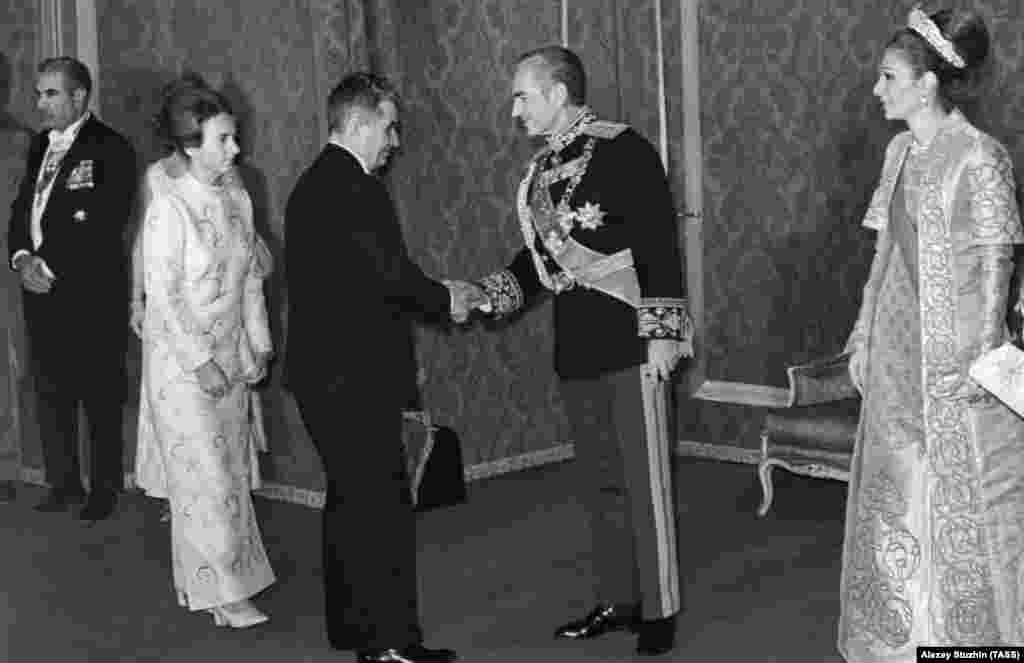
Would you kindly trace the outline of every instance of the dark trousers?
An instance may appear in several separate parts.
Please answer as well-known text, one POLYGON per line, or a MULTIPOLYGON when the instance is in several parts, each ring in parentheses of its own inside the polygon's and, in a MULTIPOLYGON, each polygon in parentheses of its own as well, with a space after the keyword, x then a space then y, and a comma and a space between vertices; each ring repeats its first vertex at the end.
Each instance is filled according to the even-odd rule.
MULTIPOLYGON (((403 444, 400 400, 363 384, 364 388, 334 391, 297 390, 295 394, 303 422, 321 458, 328 484, 323 512, 323 566, 328 640, 334 648, 359 650, 404 647, 422 642, 418 613, 415 526, 403 444)), ((378 384, 388 382, 377 377, 378 384)))
POLYGON ((574 444, 576 472, 591 524, 594 571, 599 601, 617 605, 641 604, 644 619, 656 619, 673 615, 681 609, 674 496, 672 487, 671 442, 668 399, 666 385, 644 377, 640 366, 592 378, 564 380, 561 385, 574 444))
POLYGON ((122 409, 118 390, 113 397, 102 388, 82 397, 67 390, 37 390, 39 422, 47 480, 54 490, 66 494, 83 493, 80 477, 80 465, 78 453, 79 405, 84 405, 90 443, 88 451, 90 490, 93 496, 111 498, 123 485, 123 442, 121 426, 122 409))
POLYGON ((23 300, 28 337, 30 362, 38 405, 38 417, 47 481, 55 491, 71 494, 83 492, 80 476, 79 445, 79 408, 84 407, 88 429, 90 490, 96 497, 111 497, 123 486, 123 455, 122 406, 125 326, 112 310, 97 308, 94 314, 98 320, 116 320, 117 325, 105 325, 70 314, 55 287, 52 294, 36 295, 25 291, 23 300), (88 329, 88 337, 80 332, 82 328, 88 329))

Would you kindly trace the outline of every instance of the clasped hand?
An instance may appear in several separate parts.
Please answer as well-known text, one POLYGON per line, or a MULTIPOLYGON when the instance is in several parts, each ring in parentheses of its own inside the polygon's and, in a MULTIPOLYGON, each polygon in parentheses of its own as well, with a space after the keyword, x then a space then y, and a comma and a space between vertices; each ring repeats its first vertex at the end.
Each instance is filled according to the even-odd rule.
POLYGON ((227 378, 224 372, 214 360, 211 359, 196 369, 196 376, 202 391, 211 398, 218 399, 227 394, 230 386, 227 378))
POLYGON ((476 309, 486 309, 491 302, 484 290, 479 286, 470 282, 457 280, 443 282, 448 288, 451 295, 451 316, 454 322, 461 324, 467 321, 472 311, 476 309))
POLYGON ((44 294, 49 292, 52 286, 53 279, 46 274, 43 260, 37 256, 28 256, 21 259, 19 263, 19 273, 23 287, 30 292, 37 294, 44 294))

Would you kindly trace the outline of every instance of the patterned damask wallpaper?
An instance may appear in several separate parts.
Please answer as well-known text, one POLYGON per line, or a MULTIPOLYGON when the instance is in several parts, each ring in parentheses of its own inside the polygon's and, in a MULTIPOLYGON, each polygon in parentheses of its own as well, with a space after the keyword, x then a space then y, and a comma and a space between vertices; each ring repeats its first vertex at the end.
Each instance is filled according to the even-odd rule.
MULTIPOLYGON (((885 121, 872 91, 882 48, 916 1, 846 0, 821 4, 815 0, 777 0, 755 3, 736 0, 702 3, 700 26, 702 128, 704 156, 704 255, 707 370, 709 379, 786 386, 784 367, 840 350, 856 316, 872 251, 872 234, 859 225, 880 170, 885 144, 902 127, 885 121)), ((1024 39, 1024 6, 1015 0, 933 3, 927 9, 949 6, 975 9, 984 15, 994 40, 992 92, 969 114, 1011 148, 1018 170, 1024 166, 1024 145, 1018 131, 1023 117, 1019 100, 1024 81, 1020 65, 1024 39)), ((755 446, 764 413, 757 408, 694 401, 681 409, 683 439, 755 446)))
MULTIPOLYGON (((397 48, 377 47, 380 52, 394 54, 382 59, 380 69, 398 81, 406 102, 404 148, 390 176, 412 256, 430 274, 447 277, 477 277, 504 266, 521 243, 511 203, 530 145, 518 137, 510 115, 509 67, 520 51, 557 38, 559 22, 556 2, 492 0, 470 3, 453 0, 444 2, 390 4, 391 11, 377 14, 390 19, 383 36, 390 36, 397 48)), ((460 432, 469 465, 547 448, 567 439, 551 363, 550 305, 543 305, 527 312, 511 324, 476 325, 464 330, 423 329, 419 337, 419 357, 427 378, 423 391, 425 403, 438 419, 460 432)))
MULTIPOLYGON (((253 15, 242 0, 215 5, 199 1, 105 0, 99 3, 101 66, 104 70, 103 117, 133 138, 147 162, 159 156, 148 123, 161 85, 185 68, 201 72, 214 86, 224 86, 241 108, 247 182, 262 217, 256 221, 280 258, 284 205, 295 179, 322 147, 324 97, 345 71, 372 66, 398 80, 406 99, 406 149, 390 176, 412 256, 432 275, 472 276, 501 266, 517 245, 510 204, 522 162, 532 148, 516 141, 508 112, 507 67, 519 50, 557 38, 557 8, 541 2, 513 5, 507 2, 411 4, 385 1, 325 0, 286 3, 273 15, 253 15)), ((468 465, 551 446, 565 437, 549 359, 550 340, 545 308, 503 332, 422 330, 419 352, 427 379, 423 398, 439 422, 454 426, 462 435, 468 465)), ((290 398, 275 375, 265 391, 272 449, 267 473, 272 480, 305 487, 321 487, 320 467, 290 398)), ((270 299, 279 347, 285 333, 283 272, 288 266, 279 264, 270 299)), ((325 307, 345 316, 344 303, 325 300, 325 307)), ((352 430, 353 440, 366 433, 352 430)))
MULTIPOLYGON (((245 175, 258 210, 258 224, 280 258, 284 202, 299 172, 315 157, 324 139, 323 97, 345 71, 369 66, 396 79, 406 98, 404 150, 389 176, 411 253, 429 274, 454 277, 477 276, 504 265, 521 242, 511 205, 531 144, 517 134, 510 117, 509 77, 514 56, 526 49, 560 40, 560 3, 552 0, 430 0, 281 0, 275 12, 254 12, 245 0, 210 3, 199 0, 98 0, 104 118, 134 139, 145 162, 158 156, 148 123, 161 85, 187 67, 225 88, 241 109, 245 175)), ((872 243, 858 223, 878 174, 884 144, 896 128, 886 125, 870 92, 880 48, 912 4, 908 1, 722 0, 702 4, 700 22, 702 126, 705 161, 704 268, 709 379, 784 386, 784 366, 839 349, 855 315, 872 243)), ((546 449, 569 440, 551 364, 550 306, 546 303, 503 325, 478 324, 464 330, 421 329, 419 355, 427 378, 423 399, 436 418, 460 432, 468 465, 546 449)), ((658 65, 654 0, 571 0, 569 16, 569 44, 583 54, 591 81, 591 102, 601 115, 630 122, 659 144, 658 65)), ((1024 8, 1006 0, 973 3, 990 18, 997 56, 995 92, 980 110, 983 124, 1008 143, 1016 158, 1024 156, 1017 132, 1024 8)), ((316 457, 276 373, 265 391, 272 451, 266 472, 276 481, 304 487, 322 486, 316 457)), ((747 406, 682 401, 680 438, 712 443, 754 445, 763 412, 747 406)), ((662 0, 669 176, 682 208, 679 3, 662 0)), ((280 264, 269 291, 279 346, 286 326, 280 264)), ((345 316, 344 304, 324 302, 345 316)))
MULTIPOLYGON (((521 244, 512 206, 515 189, 533 145, 519 135, 510 117, 510 73, 515 57, 524 50, 560 40, 560 4, 544 0, 406 3, 392 0, 311 0, 286 4, 273 18, 245 14, 241 0, 214 6, 197 1, 105 0, 99 3, 101 65, 104 70, 103 115, 134 138, 147 162, 158 155, 146 120, 155 110, 159 86, 184 68, 196 69, 216 85, 228 85, 243 102, 242 131, 248 133, 245 162, 257 186, 249 186, 264 215, 264 225, 279 255, 284 201, 298 174, 321 147, 324 96, 341 75, 354 68, 370 66, 397 81, 405 97, 404 150, 389 176, 412 256, 433 276, 474 277, 504 266, 521 244)), ((425 373, 424 402, 439 422, 453 426, 462 436, 468 466, 544 449, 569 441, 551 360, 550 304, 542 304, 506 325, 478 324, 464 330, 421 329, 418 352, 425 373)), ((626 118, 657 138, 656 90, 654 41, 623 39, 634 30, 653 32, 653 3, 607 2, 600 12, 571 3, 570 36, 594 62, 590 67, 594 104, 605 116, 626 118), (618 90, 622 80, 629 80, 630 90, 618 90)), ((318 465, 290 399, 275 379, 264 392, 270 403, 273 479, 303 486, 320 486, 318 465)), ((279 271, 271 300, 282 338, 284 297, 279 271)))

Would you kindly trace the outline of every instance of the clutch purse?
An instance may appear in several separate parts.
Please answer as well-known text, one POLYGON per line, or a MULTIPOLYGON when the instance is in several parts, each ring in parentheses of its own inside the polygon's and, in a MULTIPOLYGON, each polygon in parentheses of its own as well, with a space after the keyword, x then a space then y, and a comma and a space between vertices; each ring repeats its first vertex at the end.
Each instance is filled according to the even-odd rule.
POLYGON ((976 360, 969 370, 970 377, 1019 415, 1024 416, 1024 352, 1012 343, 1007 343, 987 353, 976 360))

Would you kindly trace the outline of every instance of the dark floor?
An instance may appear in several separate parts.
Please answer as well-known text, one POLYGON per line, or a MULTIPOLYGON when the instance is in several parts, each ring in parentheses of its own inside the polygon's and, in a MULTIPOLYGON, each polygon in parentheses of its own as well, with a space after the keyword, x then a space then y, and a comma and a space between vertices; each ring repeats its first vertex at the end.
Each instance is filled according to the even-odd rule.
MULTIPOLYGON (((678 621, 678 650, 657 659, 633 657, 633 637, 622 633, 581 644, 552 640, 553 627, 588 610, 591 604, 587 533, 582 511, 571 490, 572 462, 516 473, 471 484, 468 504, 421 515, 419 530, 423 623, 428 645, 455 648, 462 663, 568 663, 628 661, 842 663, 834 646, 845 484, 776 473, 776 504, 764 520, 754 515, 761 493, 753 466, 681 458, 678 473, 679 516, 686 611, 678 621)), ((173 663, 315 663, 353 660, 351 654, 329 650, 323 631, 319 554, 319 512, 305 507, 257 499, 263 532, 279 582, 256 600, 271 616, 270 623, 245 631, 216 628, 205 613, 190 614, 178 607, 171 589, 167 525, 159 522, 157 502, 138 495, 125 495, 114 518, 89 529, 68 514, 39 514, 30 508, 43 495, 40 487, 23 486, 15 503, 0 504, 0 581, 2 585, 0 663, 162 662, 173 663)))

